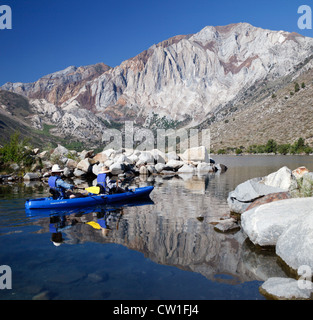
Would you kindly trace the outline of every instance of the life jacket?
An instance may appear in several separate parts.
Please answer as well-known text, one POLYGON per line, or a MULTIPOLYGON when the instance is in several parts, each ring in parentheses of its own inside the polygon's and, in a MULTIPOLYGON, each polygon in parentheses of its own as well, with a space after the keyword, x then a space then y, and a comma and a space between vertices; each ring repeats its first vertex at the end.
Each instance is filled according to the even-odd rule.
POLYGON ((56 185, 56 181, 61 178, 58 176, 50 176, 48 180, 48 184, 50 187, 50 191, 53 195, 53 199, 58 200, 66 198, 65 189, 61 187, 57 187, 56 185))
POLYGON ((107 193, 108 191, 106 180, 106 176, 108 176, 104 173, 100 173, 99 175, 98 173, 97 180, 97 186, 101 187, 100 188, 100 193, 107 193))

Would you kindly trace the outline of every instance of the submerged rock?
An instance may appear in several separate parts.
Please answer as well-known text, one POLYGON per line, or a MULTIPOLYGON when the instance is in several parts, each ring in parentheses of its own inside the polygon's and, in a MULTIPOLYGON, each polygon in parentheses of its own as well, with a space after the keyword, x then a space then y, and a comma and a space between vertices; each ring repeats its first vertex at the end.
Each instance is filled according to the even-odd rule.
POLYGON ((228 219, 222 220, 220 220, 214 227, 214 228, 216 231, 223 232, 223 233, 236 231, 240 229, 240 227, 237 223, 235 219, 231 218, 228 219))

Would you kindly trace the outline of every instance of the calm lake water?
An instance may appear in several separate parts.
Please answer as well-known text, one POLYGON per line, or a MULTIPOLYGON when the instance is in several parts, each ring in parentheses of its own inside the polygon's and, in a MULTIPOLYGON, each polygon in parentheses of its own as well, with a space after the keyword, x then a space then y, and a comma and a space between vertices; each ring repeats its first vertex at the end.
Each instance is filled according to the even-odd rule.
POLYGON ((267 278, 275 276, 285 276, 273 252, 255 250, 247 241, 242 231, 230 234, 217 233, 211 223, 228 214, 227 195, 240 183, 252 178, 266 175, 277 170, 286 164, 291 170, 303 165, 313 172, 312 156, 213 156, 217 163, 222 163, 228 166, 227 173, 199 176, 151 177, 147 179, 139 178, 133 182, 133 186, 155 185, 151 197, 152 203, 116 208, 101 207, 91 210, 79 210, 52 216, 43 212, 30 216, 24 210, 25 199, 41 197, 48 195, 48 188, 41 184, 0 186, 0 265, 9 265, 12 270, 12 289, 0 289, 0 299, 5 300, 23 299, 50 299, 54 300, 75 299, 136 300, 200 300, 265 299, 259 292, 259 287, 267 278), (106 223, 107 228, 99 228, 99 222, 106 223))

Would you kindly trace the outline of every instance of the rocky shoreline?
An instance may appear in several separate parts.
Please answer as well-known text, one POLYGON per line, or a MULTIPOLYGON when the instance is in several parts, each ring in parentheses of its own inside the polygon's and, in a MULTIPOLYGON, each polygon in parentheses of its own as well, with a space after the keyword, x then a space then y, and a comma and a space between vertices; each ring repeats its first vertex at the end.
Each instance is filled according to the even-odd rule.
MULTIPOLYGON (((268 298, 284 300, 295 299, 313 299, 313 285, 312 281, 313 259, 313 172, 309 172, 305 167, 300 167, 292 171, 288 167, 283 167, 276 172, 272 173, 265 177, 251 179, 237 186, 235 190, 230 192, 227 200, 231 212, 239 215, 239 224, 243 232, 255 246, 263 248, 273 248, 279 260, 285 267, 291 278, 269 278, 260 288, 260 292, 268 298)), ((233 228, 237 226, 234 219, 233 228)))
POLYGON ((64 169, 63 173, 64 177, 79 181, 88 178, 95 178, 100 170, 103 166, 107 166, 111 169, 112 174, 121 178, 130 178, 141 175, 166 175, 189 174, 205 174, 211 172, 225 172, 228 168, 222 164, 216 164, 214 160, 210 159, 206 148, 203 146, 188 149, 182 154, 177 154, 174 152, 165 153, 157 149, 149 151, 144 151, 124 149, 117 150, 109 149, 95 154, 93 150, 86 150, 79 152, 67 149, 59 144, 58 147, 50 151, 41 151, 35 148, 32 153, 34 159, 34 163, 28 172, 22 176, 17 173, 20 169, 18 164, 13 163, 9 167, 16 172, 12 174, 5 174, 0 176, 0 182, 21 180, 28 181, 45 179, 50 176, 52 166, 57 163, 64 169))

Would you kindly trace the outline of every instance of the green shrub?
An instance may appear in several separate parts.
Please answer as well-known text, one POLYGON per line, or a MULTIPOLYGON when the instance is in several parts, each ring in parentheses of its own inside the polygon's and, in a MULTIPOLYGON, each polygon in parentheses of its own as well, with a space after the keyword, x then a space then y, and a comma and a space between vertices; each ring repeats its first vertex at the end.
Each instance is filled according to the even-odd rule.
POLYGON ((290 147, 290 144, 281 144, 283 145, 278 145, 277 148, 277 152, 280 154, 285 155, 289 153, 291 145, 290 147))
POLYGON ((267 144, 266 144, 264 149, 266 153, 276 153, 277 151, 277 142, 276 144, 275 140, 271 139, 269 140, 268 140, 267 144))
POLYGON ((20 139, 20 134, 19 132, 15 132, 15 133, 11 135, 9 142, 5 144, 4 145, 0 150, 0 162, 1 162, 5 164, 12 162, 10 163, 15 163, 19 164, 23 163, 25 165, 31 165, 33 162, 33 157, 31 157, 32 148, 29 144, 29 140, 27 139, 20 139))

